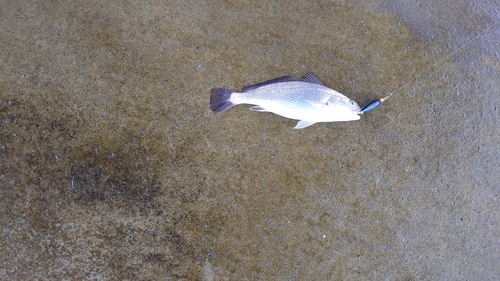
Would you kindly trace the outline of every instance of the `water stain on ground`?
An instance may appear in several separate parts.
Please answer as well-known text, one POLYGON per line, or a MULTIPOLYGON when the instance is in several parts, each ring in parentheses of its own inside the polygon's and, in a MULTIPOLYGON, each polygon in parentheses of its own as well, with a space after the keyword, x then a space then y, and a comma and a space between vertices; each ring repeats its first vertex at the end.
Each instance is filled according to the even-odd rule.
MULTIPOLYGON (((139 2, 107 3, 78 1, 59 5, 36 1, 5 4, 1 13, 0 138, 0 200, 2 232, 2 279, 121 279, 125 280, 356 279, 484 279, 497 275, 498 207, 498 102, 493 95, 499 84, 498 44, 492 43, 498 34, 496 27, 444 61, 464 40, 493 24, 498 15, 481 8, 494 2, 464 9, 475 16, 454 42, 451 20, 461 12, 448 12, 445 3, 436 10, 450 20, 429 19, 421 23, 398 2, 382 4, 364 0, 354 5, 339 1, 320 1, 315 3, 185 2, 139 2), (357 122, 320 124, 299 132, 291 129, 296 122, 269 114, 254 114, 241 105, 214 117, 207 106, 210 87, 237 88, 284 75, 300 76, 306 71, 314 71, 326 84, 363 105, 403 86, 415 76, 420 75, 378 109, 357 122)), ((418 14, 429 12, 424 4, 418 14)))

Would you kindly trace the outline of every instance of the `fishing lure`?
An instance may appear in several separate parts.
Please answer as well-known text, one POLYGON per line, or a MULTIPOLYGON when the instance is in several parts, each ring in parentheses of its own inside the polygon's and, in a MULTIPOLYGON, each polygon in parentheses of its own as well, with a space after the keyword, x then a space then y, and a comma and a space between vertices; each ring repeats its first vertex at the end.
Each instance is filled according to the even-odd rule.
POLYGON ((387 96, 373 101, 361 109, 359 113, 357 114, 362 114, 373 110, 377 108, 386 100, 396 92, 393 92, 387 96))

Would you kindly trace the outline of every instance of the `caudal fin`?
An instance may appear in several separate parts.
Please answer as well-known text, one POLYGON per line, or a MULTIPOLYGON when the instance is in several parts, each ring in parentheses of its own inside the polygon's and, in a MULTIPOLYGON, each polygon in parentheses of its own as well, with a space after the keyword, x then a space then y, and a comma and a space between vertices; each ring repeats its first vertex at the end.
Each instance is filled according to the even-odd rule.
POLYGON ((210 102, 210 106, 211 110, 215 113, 222 112, 236 105, 230 101, 231 94, 234 92, 231 90, 220 88, 212 88, 211 91, 210 102))

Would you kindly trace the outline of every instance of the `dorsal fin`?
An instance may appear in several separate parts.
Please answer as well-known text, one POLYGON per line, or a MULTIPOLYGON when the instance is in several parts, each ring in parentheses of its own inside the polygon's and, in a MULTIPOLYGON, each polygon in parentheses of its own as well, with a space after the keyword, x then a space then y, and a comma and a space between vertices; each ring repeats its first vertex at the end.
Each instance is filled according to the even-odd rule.
POLYGON ((307 72, 301 79, 300 81, 312 83, 322 85, 324 85, 318 76, 311 72, 307 72))
POLYGON ((243 93, 244 92, 254 89, 264 86, 276 83, 289 82, 300 81, 302 81, 290 76, 283 76, 278 78, 277 78, 264 82, 253 85, 246 86, 242 88, 243 93))

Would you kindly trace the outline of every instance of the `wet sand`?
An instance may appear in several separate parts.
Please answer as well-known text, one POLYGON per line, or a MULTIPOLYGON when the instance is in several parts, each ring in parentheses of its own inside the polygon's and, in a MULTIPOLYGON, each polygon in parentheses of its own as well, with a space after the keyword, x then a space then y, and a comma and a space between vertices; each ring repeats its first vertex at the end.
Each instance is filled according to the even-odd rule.
POLYGON ((66 280, 70 279, 129 280, 494 280, 500 278, 500 222, 499 55, 500 22, 498 2, 447 1, 437 4, 420 1, 410 4, 394 1, 362 1, 354 5, 341 1, 255 3, 246 1, 127 1, 74 1, 58 3, 47 1, 0 1, 0 159, 1 256, 0 280, 66 280), (216 116, 207 107, 211 87, 237 88, 285 75, 301 76, 307 71, 315 72, 326 85, 363 104, 397 91, 383 106, 354 122, 317 124, 302 130, 292 130, 297 122, 268 113, 253 112, 241 105, 216 116))

